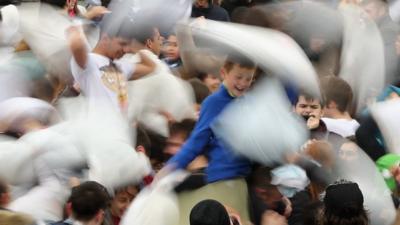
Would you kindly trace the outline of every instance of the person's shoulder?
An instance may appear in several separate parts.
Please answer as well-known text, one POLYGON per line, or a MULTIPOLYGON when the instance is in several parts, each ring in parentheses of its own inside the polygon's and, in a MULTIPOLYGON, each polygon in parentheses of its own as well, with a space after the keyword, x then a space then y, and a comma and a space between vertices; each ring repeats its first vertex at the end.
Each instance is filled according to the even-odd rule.
POLYGON ((228 12, 223 8, 219 6, 213 6, 212 11, 212 15, 209 16, 213 18, 209 18, 212 19, 220 21, 228 21, 230 20, 228 12))
POLYGON ((205 98, 202 104, 202 106, 218 103, 217 102, 223 101, 225 99, 221 89, 218 89, 218 90, 205 98))

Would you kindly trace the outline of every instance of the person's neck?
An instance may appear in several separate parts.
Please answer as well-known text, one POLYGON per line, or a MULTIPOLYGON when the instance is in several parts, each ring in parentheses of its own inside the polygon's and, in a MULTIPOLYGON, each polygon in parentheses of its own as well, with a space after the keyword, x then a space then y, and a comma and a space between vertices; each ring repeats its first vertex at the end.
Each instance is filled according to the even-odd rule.
POLYGON ((339 119, 352 120, 352 118, 348 112, 347 111, 343 112, 337 111, 335 113, 334 112, 330 118, 335 119, 339 119))

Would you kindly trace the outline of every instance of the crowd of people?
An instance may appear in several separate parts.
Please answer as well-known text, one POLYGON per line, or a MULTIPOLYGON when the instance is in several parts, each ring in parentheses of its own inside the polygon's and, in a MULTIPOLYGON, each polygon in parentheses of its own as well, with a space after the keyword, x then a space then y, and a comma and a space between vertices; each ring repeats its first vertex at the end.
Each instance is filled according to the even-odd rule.
POLYGON ((2 2, 0 16, 0 225, 161 225, 390 225, 400 223, 396 215, 400 200, 400 25, 392 20, 386 0, 330 1, 197 0, 193 1, 131 0, 88 0, 82 3, 75 0, 45 0, 26 2, 22 1, 2 2), (252 34, 262 37, 249 40, 252 34))

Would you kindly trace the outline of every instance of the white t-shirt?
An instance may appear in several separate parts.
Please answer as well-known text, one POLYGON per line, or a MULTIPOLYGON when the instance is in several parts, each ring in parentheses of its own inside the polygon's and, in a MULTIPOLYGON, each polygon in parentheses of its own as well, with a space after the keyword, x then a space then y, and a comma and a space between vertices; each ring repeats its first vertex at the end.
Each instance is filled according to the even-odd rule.
POLYGON ((88 56, 88 60, 85 69, 82 69, 76 62, 74 58, 72 58, 71 63, 71 71, 74 78, 77 83, 78 83, 82 93, 88 100, 91 104, 97 100, 106 101, 111 101, 114 106, 118 108, 120 107, 118 97, 119 85, 126 85, 126 81, 130 78, 135 68, 133 63, 128 63, 125 61, 119 60, 114 62, 116 66, 121 73, 123 80, 119 80, 120 78, 114 73, 108 74, 108 75, 104 72, 104 68, 110 65, 111 60, 105 56, 94 53, 90 53, 88 56))
POLYGON ((356 120, 352 119, 353 120, 341 119, 336 119, 326 118, 322 118, 323 122, 326 124, 328 131, 333 132, 342 136, 342 137, 346 137, 353 136, 360 125, 356 120))

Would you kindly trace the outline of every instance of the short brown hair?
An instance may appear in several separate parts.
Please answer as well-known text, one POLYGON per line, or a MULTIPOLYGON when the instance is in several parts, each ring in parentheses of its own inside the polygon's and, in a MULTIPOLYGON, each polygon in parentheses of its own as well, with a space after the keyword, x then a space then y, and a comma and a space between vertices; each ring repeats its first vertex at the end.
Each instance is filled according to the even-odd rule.
POLYGON ((251 68, 256 68, 256 67, 255 63, 246 57, 239 55, 234 55, 232 54, 228 56, 224 63, 223 68, 228 72, 235 66, 233 65, 238 65, 239 67, 253 69, 251 68))
POLYGON ((337 104, 337 107, 340 112, 343 112, 348 111, 352 103, 353 97, 353 93, 351 88, 349 84, 341 78, 332 76, 328 76, 321 79, 321 89, 327 105, 328 104, 332 101, 337 104))

